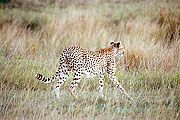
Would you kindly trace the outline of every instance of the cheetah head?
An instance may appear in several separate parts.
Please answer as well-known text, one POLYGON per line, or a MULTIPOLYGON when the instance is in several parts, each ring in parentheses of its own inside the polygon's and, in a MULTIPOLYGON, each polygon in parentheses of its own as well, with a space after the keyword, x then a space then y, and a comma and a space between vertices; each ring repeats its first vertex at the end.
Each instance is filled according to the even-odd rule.
POLYGON ((121 43, 122 42, 111 42, 110 44, 114 49, 115 53, 115 57, 116 56, 120 55, 118 56, 124 56, 125 52, 125 48, 124 47, 121 43))

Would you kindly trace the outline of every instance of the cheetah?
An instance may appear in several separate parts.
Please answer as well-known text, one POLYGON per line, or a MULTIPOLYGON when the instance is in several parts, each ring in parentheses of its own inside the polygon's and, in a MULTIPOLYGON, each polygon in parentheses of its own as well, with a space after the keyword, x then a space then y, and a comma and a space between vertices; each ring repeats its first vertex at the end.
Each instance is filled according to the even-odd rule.
POLYGON ((116 78, 115 73, 116 68, 115 59, 116 56, 123 56, 125 53, 125 49, 121 42, 111 42, 109 47, 100 49, 101 50, 95 51, 90 51, 75 45, 68 48, 64 49, 61 55, 59 62, 59 66, 56 72, 53 76, 48 78, 44 76, 41 74, 36 74, 36 78, 40 81, 44 82, 45 83, 49 83, 53 81, 58 78, 57 84, 55 85, 55 89, 54 91, 56 96, 59 100, 59 89, 63 84, 66 80, 71 72, 73 72, 73 79, 69 89, 75 96, 75 90, 83 75, 84 77, 85 74, 86 78, 93 77, 98 75, 99 77, 99 93, 100 97, 104 97, 103 92, 104 81, 103 80, 105 73, 107 73, 108 77, 112 82, 128 100, 134 100, 128 94, 125 90, 120 84, 116 78))

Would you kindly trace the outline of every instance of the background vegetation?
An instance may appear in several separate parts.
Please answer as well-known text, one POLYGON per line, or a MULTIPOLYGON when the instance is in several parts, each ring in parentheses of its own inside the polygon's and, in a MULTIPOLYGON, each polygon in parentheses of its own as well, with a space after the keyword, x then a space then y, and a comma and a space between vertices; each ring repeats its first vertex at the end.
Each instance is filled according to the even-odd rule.
POLYGON ((0 4, 0 118, 3 119, 108 119, 165 119, 169 120, 176 119, 180 119, 180 0, 155 0, 151 1, 147 0, 98 0, 94 1, 84 0, 18 0, 11 0, 4 2, 2 0, 0 4), (61 52, 64 48, 75 44, 90 50, 96 50, 109 45, 110 41, 122 41, 127 51, 125 56, 117 59, 117 68, 116 75, 119 81, 122 85, 135 100, 131 102, 124 98, 117 89, 113 87, 106 75, 104 92, 106 97, 103 99, 98 98, 98 77, 91 79, 85 79, 83 78, 78 88, 79 96, 79 101, 74 99, 65 88, 70 85, 72 78, 72 74, 61 90, 61 100, 56 100, 54 95, 51 93, 53 89, 53 84, 44 84, 35 79, 35 73, 41 73, 47 76, 53 75, 56 70, 61 52))

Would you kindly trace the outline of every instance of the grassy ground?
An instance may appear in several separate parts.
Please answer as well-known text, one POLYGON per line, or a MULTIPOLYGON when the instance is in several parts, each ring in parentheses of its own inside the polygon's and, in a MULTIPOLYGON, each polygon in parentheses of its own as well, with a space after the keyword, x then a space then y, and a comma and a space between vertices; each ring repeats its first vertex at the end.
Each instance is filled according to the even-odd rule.
POLYGON ((169 120, 180 119, 180 2, 177 0, 170 1, 158 0, 160 1, 136 0, 120 1, 116 0, 112 1, 87 1, 75 0, 67 1, 63 0, 61 1, 55 0, 51 2, 47 0, 42 1, 38 0, 35 2, 32 0, 20 1, 22 0, 13 0, 9 3, 0 3, 0 118, 5 119, 108 119, 165 119, 169 120), (35 79, 35 73, 41 73, 47 76, 53 75, 57 67, 60 54, 63 49, 71 45, 75 44, 88 49, 93 50, 108 46, 111 41, 121 41, 125 46, 127 54, 123 57, 117 59, 117 68, 116 75, 119 81, 122 85, 134 99, 133 103, 127 100, 113 86, 106 75, 104 93, 106 97, 103 99, 97 97, 98 93, 98 77, 91 79, 87 79, 83 78, 78 88, 79 95, 79 100, 74 99, 66 88, 70 85, 72 78, 72 74, 69 79, 61 89, 61 100, 56 100, 54 94, 51 93, 53 89, 53 84, 44 84, 35 79))

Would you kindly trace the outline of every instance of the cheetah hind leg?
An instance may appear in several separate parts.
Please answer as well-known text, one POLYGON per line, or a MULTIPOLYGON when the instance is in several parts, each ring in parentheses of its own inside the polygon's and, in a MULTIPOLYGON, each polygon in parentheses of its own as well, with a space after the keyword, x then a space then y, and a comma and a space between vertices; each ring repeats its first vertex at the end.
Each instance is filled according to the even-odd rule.
POLYGON ((62 66, 59 70, 60 71, 59 76, 59 82, 58 80, 56 86, 55 84, 55 88, 54 92, 56 96, 57 99, 61 98, 59 96, 59 90, 61 86, 62 86, 69 76, 68 66, 66 64, 62 66))
POLYGON ((74 71, 73 80, 69 89, 69 91, 74 98, 77 99, 79 98, 77 96, 75 90, 78 85, 78 84, 80 81, 83 74, 81 71, 81 70, 77 71, 74 71))

